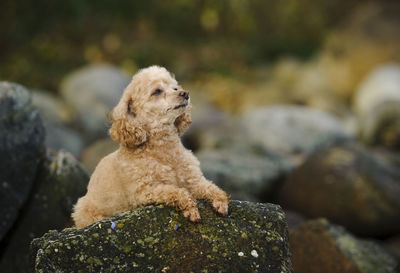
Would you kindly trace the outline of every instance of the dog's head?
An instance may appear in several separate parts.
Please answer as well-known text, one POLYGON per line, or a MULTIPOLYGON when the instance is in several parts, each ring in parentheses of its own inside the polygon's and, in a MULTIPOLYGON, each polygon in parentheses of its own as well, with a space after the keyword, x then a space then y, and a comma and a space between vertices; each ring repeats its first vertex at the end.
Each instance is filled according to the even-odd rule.
POLYGON ((110 136, 116 141, 127 147, 134 148, 142 144, 147 141, 151 130, 158 130, 175 126, 177 134, 181 135, 188 128, 191 122, 189 110, 190 108, 190 100, 188 92, 182 89, 173 76, 165 68, 157 66, 152 66, 141 70, 133 76, 131 83, 127 86, 120 101, 112 111, 109 117, 112 122, 112 126, 110 129, 110 136))

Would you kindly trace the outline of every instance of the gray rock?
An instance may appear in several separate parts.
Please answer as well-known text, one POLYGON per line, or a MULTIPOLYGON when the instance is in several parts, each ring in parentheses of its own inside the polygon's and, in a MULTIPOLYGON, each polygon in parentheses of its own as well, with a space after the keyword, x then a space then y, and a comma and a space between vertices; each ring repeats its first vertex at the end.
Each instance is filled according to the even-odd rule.
POLYGON ((53 124, 62 124, 69 123, 73 120, 73 115, 72 111, 60 98, 45 91, 37 90, 32 90, 32 105, 39 110, 42 118, 46 121, 53 124))
POLYGON ((90 173, 92 173, 99 162, 103 157, 113 152, 119 148, 119 144, 111 139, 109 138, 105 138, 100 140, 99 140, 92 144, 84 150, 83 154, 81 159, 82 163, 89 172, 90 173))
POLYGON ((46 92, 37 90, 33 92, 32 101, 33 106, 39 109, 46 131, 45 143, 46 147, 56 150, 64 149, 70 152, 75 156, 80 156, 81 153, 84 146, 84 143, 82 138, 77 131, 69 127, 72 121, 72 113, 70 108, 59 98, 46 92))
POLYGON ((400 147, 400 65, 391 64, 379 67, 371 72, 361 85, 356 94, 354 101, 354 107, 358 117, 359 129, 359 133, 362 141, 367 144, 376 145, 381 145, 391 147, 400 147))
POLYGON ((280 273, 293 272, 290 257, 287 226, 283 212, 278 205, 232 201, 230 205, 230 212, 228 217, 221 217, 216 214, 208 203, 199 202, 202 223, 193 223, 185 219, 180 212, 163 205, 138 208, 98 222, 81 230, 73 228, 64 230, 60 232, 54 231, 46 234, 41 238, 33 240, 31 244, 31 271, 36 272, 62 272, 66 271, 83 272, 272 272, 280 273))
POLYGON ((69 153, 61 151, 55 154, 49 154, 42 162, 37 174, 32 190, 31 196, 25 205, 23 210, 19 216, 17 224, 13 228, 12 232, 7 239, 8 243, 2 251, 2 255, 0 259, 0 267, 2 272, 27 272, 29 263, 29 244, 32 239, 36 237, 40 237, 50 229, 60 229, 66 227, 70 221, 73 204, 75 204, 78 198, 85 194, 89 176, 78 161, 69 153))
POLYGON ((66 126, 59 124, 51 124, 44 122, 44 125, 46 129, 46 136, 45 141, 46 147, 56 150, 65 150, 72 153, 76 157, 80 157, 82 153, 85 146, 84 141, 81 135, 77 131, 70 128, 66 126))
POLYGON ((205 176, 233 196, 233 198, 244 198, 252 200, 271 201, 276 192, 279 183, 287 172, 290 170, 290 165, 280 157, 271 153, 263 152, 262 149, 252 151, 244 149, 234 149, 228 150, 224 149, 222 150, 206 150, 198 152, 196 155, 201 163, 201 168, 205 176))
POLYGON ((340 226, 332 225, 324 219, 318 219, 305 222, 291 230, 290 235, 290 246, 293 257, 293 265, 296 273, 318 273, 322 272, 329 273, 335 273, 339 272, 344 273, 394 273, 397 263, 394 257, 373 241, 363 240, 357 238, 353 236, 340 226))
POLYGON ((226 133, 234 128, 234 120, 228 115, 215 107, 205 99, 197 95, 191 94, 191 99, 193 106, 192 111, 192 124, 182 137, 182 141, 185 147, 194 151, 205 149, 211 149, 216 147, 219 143, 231 135, 226 133))
POLYGON ((361 235, 374 236, 386 236, 400 231, 400 172, 386 160, 371 153, 354 142, 345 142, 322 149, 309 156, 304 163, 290 174, 280 191, 280 202, 283 206, 299 212, 308 217, 325 217, 336 223, 341 224, 354 233, 361 235))
POLYGON ((14 83, 4 82, 0 82, 0 170, 0 241, 1 249, 3 246, 3 238, 12 226, 17 218, 19 211, 27 199, 33 183, 41 156, 44 151, 44 140, 45 134, 43 125, 39 113, 31 107, 31 96, 28 90, 22 86, 14 83))
POLYGON ((344 124, 338 119, 326 112, 305 107, 295 106, 285 106, 271 106, 254 110, 244 115, 242 121, 242 125, 249 139, 255 143, 261 144, 267 149, 289 157, 298 154, 310 152, 319 146, 337 139, 349 137, 344 124))
POLYGON ((118 102, 125 88, 129 82, 129 77, 117 68, 109 65, 94 65, 83 68, 72 73, 65 78, 61 85, 61 93, 66 103, 75 110, 76 117, 82 126, 87 138, 91 140, 106 136, 107 134, 107 120, 106 115, 118 102))

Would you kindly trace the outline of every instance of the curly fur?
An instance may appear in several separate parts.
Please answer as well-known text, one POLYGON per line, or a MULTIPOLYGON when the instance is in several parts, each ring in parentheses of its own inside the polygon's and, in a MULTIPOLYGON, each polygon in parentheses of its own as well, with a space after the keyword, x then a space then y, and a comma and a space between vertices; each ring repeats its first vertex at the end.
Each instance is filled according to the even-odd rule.
POLYGON ((201 171, 199 162, 192 152, 184 148, 179 138, 189 126, 191 122, 190 111, 190 100, 187 92, 182 89, 172 75, 164 68, 157 66, 152 66, 138 72, 133 77, 131 82, 126 88, 119 103, 115 107, 108 118, 113 122, 109 132, 112 139, 120 144, 119 149, 103 158, 97 166, 90 179, 86 195, 79 199, 75 206, 72 217, 78 229, 122 211, 133 209, 139 206, 156 203, 163 203, 173 206, 182 211, 184 216, 195 222, 201 220, 197 205, 196 199, 206 199, 210 200, 215 210, 222 215, 227 215, 229 199, 226 193, 204 177, 201 171))

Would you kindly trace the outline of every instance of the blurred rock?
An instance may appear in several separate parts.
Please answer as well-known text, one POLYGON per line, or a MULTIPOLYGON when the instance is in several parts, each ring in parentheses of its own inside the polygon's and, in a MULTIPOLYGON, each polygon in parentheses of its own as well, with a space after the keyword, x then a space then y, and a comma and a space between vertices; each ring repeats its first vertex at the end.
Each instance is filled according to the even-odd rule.
POLYGON ((53 95, 47 92, 40 90, 32 90, 32 105, 38 109, 39 109, 41 115, 44 120, 50 123, 55 124, 60 124, 69 123, 73 120, 73 115, 72 111, 60 98, 53 95))
POLYGON ((361 85, 357 92, 354 101, 354 107, 359 119, 359 128, 361 139, 368 144, 374 144, 392 147, 400 147, 400 65, 388 64, 377 68, 371 72, 361 85))
POLYGON ((283 212, 278 205, 231 201, 229 217, 219 217, 208 203, 201 201, 199 207, 203 222, 194 224, 183 217, 181 213, 172 208, 162 205, 139 208, 105 219, 78 231, 74 228, 64 230, 60 232, 52 231, 41 238, 35 239, 31 244, 31 272, 62 272, 66 271, 83 272, 242 272, 263 272, 286 273, 293 272, 288 243, 288 232, 283 212))
POLYGON ((32 105, 39 109, 46 131, 45 146, 57 150, 63 149, 70 152, 75 156, 80 156, 81 153, 84 146, 83 140, 76 130, 69 127, 73 119, 72 110, 59 98, 47 92, 36 90, 34 90, 32 94, 32 105))
POLYGON ((75 117, 80 123, 87 139, 90 140, 98 139, 107 135, 107 121, 106 114, 116 105, 129 81, 129 77, 117 68, 109 65, 92 65, 78 70, 72 73, 65 78, 61 85, 61 93, 65 101, 75 112, 75 117))
POLYGON ((34 179, 36 175, 41 156, 44 151, 44 142, 45 134, 43 125, 38 111, 33 109, 31 103, 31 95, 27 89, 20 85, 14 83, 4 82, 0 82, 0 179, 0 249, 4 247, 4 242, 3 238, 13 225, 18 215, 19 211, 26 201, 29 195, 34 179))
POLYGON ((214 148, 227 137, 227 131, 234 130, 234 123, 231 117, 230 117, 225 113, 215 107, 206 100, 198 95, 193 98, 193 94, 191 92, 191 99, 193 106, 192 111, 192 120, 193 122, 182 138, 183 145, 189 149, 196 151, 200 149, 210 149, 214 148))
POLYGON ((386 240, 385 243, 386 248, 393 253, 393 254, 397 259, 400 266, 400 235, 399 235, 392 237, 386 240))
POLYGON ((294 269, 296 273, 318 273, 322 272, 329 273, 335 273, 339 272, 344 273, 393 273, 397 264, 396 260, 380 246, 372 241, 357 239, 340 226, 332 225, 324 219, 318 219, 305 222, 291 230, 290 235, 290 245, 294 269))
POLYGON ((302 223, 306 221, 306 219, 300 214, 294 211, 289 210, 285 210, 286 219, 288 226, 289 230, 291 230, 302 223))
POLYGON ((109 138, 106 138, 99 140, 94 143, 87 148, 85 150, 82 155, 81 159, 82 163, 88 171, 90 173, 92 173, 99 162, 103 157, 113 152, 119 148, 119 144, 111 139, 109 138))
POLYGON ((291 157, 313 151, 316 148, 336 140, 349 137, 344 124, 338 119, 328 113, 314 109, 298 106, 288 106, 280 105, 278 106, 272 106, 256 109, 244 115, 242 121, 242 125, 250 141, 262 145, 267 149, 287 157, 291 157))
POLYGON ((290 169, 290 165, 280 157, 270 153, 265 152, 261 149, 253 151, 243 150, 206 150, 198 152, 196 155, 201 163, 201 168, 206 178, 210 179, 224 190, 231 194, 233 198, 245 198, 250 200, 271 201, 275 195, 279 183, 290 169))
POLYGON ((332 221, 342 225, 356 234, 372 236, 388 235, 400 231, 400 172, 386 161, 376 156, 353 142, 346 142, 321 149, 308 157, 304 164, 293 171, 284 184, 280 192, 280 202, 283 206, 299 212, 308 217, 326 217, 332 221))
POLYGON ((344 101, 350 101, 357 89, 357 87, 365 76, 373 69, 379 65, 389 62, 400 61, 400 22, 397 17, 400 11, 400 4, 395 1, 374 1, 361 4, 348 18, 348 20, 343 22, 340 27, 330 33, 327 38, 322 51, 318 55, 315 60, 327 78, 332 90, 334 96, 344 101))
POLYGON ((81 135, 77 133, 77 131, 62 125, 51 124, 44 122, 44 125, 46 129, 46 139, 45 141, 46 147, 56 150, 65 150, 72 153, 75 157, 80 157, 83 149, 84 149, 84 142, 81 135))
POLYGON ((11 234, 7 239, 8 243, 2 251, 2 255, 0 259, 0 267, 2 272, 27 272, 29 262, 29 244, 32 239, 36 237, 40 237, 50 229, 60 229, 66 227, 70 220, 73 204, 75 204, 78 198, 85 194, 89 176, 76 159, 71 154, 62 151, 55 154, 51 154, 44 158, 40 166, 32 189, 31 196, 27 202, 24 209, 19 216, 18 221, 14 226, 11 234))

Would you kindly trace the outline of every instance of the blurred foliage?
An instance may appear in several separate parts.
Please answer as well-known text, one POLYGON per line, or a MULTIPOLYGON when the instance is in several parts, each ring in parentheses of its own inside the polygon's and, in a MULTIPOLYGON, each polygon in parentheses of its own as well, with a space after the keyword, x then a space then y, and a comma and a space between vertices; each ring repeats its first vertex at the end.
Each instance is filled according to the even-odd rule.
POLYGON ((341 22, 345 16, 362 0, 288 0, 274 1, 252 0, 232 0, 208 1, 192 0, 140 1, 70 0, 60 1, 38 0, 1 0, 0 5, 0 16, 3 22, 0 26, 0 80, 16 81, 29 86, 56 90, 62 76, 79 66, 93 62, 108 62, 116 64, 131 73, 139 67, 155 64, 165 65, 180 77, 186 79, 205 72, 217 72, 221 74, 240 74, 249 67, 266 63, 282 55, 292 55, 302 58, 307 58, 318 48, 329 29, 341 22))

